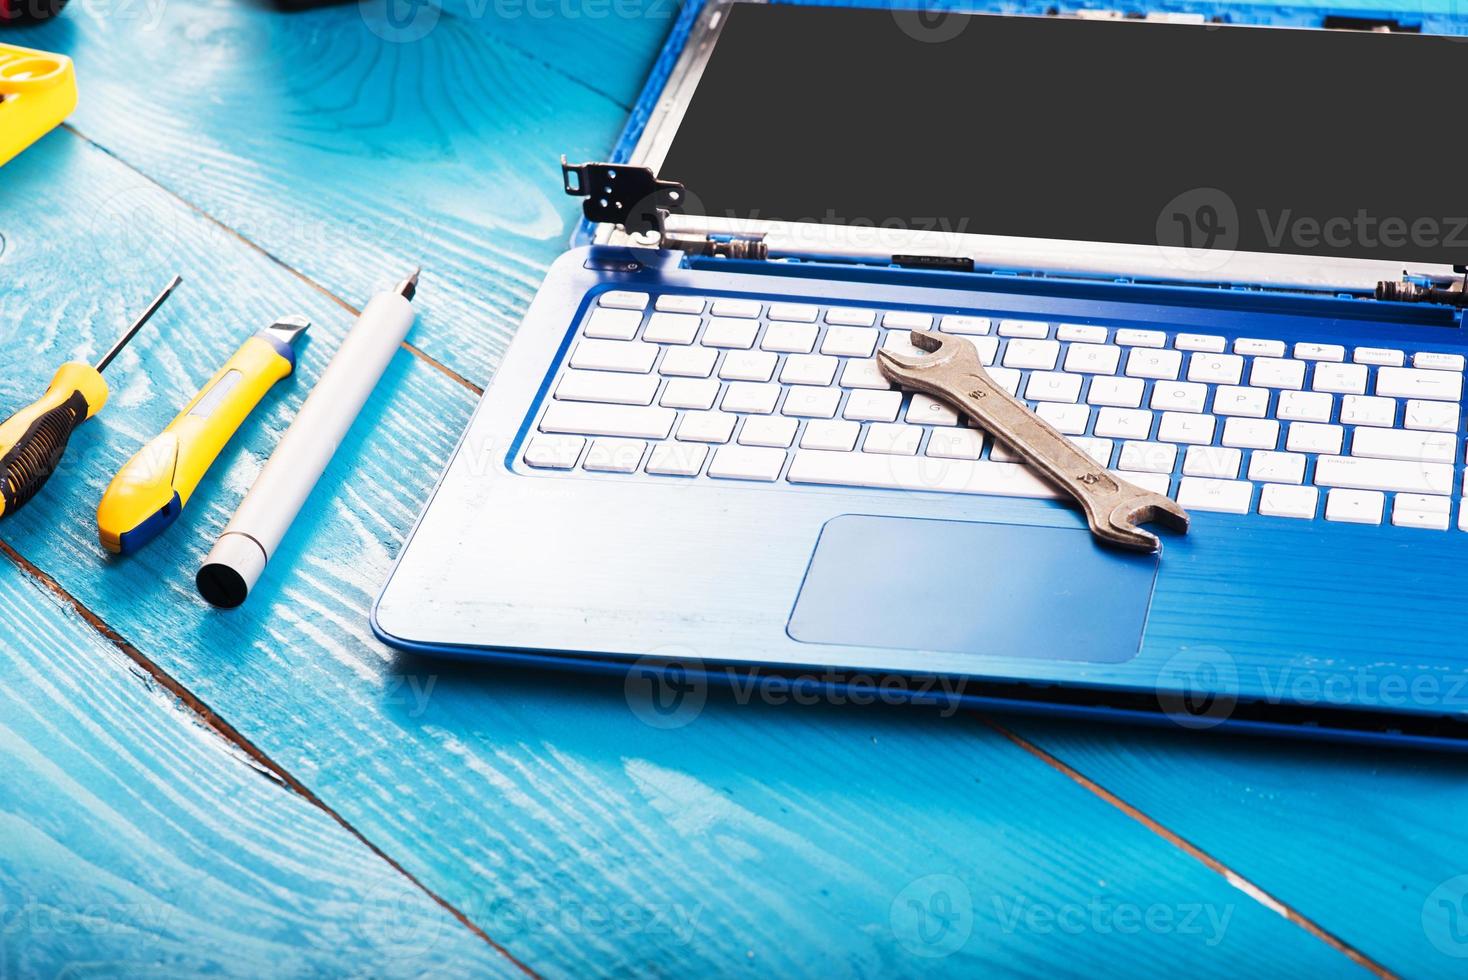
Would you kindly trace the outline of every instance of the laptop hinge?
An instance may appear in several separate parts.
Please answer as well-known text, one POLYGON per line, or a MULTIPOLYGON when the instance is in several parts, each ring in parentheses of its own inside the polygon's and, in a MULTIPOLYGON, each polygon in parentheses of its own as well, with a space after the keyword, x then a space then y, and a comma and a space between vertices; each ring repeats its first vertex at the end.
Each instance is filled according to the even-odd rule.
POLYGON ((584 198, 583 213, 590 222, 616 224, 630 235, 653 236, 656 247, 679 250, 692 255, 741 259, 764 260, 770 256, 762 236, 713 237, 708 235, 677 234, 667 231, 666 222, 669 215, 682 209, 687 193, 683 183, 659 178, 650 168, 608 163, 569 164, 563 154, 561 161, 564 188, 567 194, 584 198))

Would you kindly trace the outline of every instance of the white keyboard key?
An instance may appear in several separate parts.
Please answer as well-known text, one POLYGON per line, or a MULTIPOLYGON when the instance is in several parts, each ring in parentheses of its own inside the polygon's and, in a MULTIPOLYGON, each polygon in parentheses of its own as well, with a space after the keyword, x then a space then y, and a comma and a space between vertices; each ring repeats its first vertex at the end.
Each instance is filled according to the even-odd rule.
POLYGON ((807 422, 800 443, 801 447, 807 449, 847 452, 853 450, 861 429, 860 425, 853 421, 825 420, 812 420, 807 422))
MULTIPOLYGON (((1345 395, 1342 400, 1340 421, 1345 424, 1392 427, 1396 416, 1396 403, 1394 399, 1360 395, 1345 395)), ((1450 407, 1456 419, 1457 406, 1445 406, 1450 407)), ((1419 403, 1423 404, 1442 404, 1440 403, 1419 403)))
POLYGON ((1294 357, 1298 359, 1315 361, 1336 362, 1344 361, 1345 355, 1345 348, 1339 345, 1300 342, 1295 344, 1294 351, 1294 357))
POLYGON ((1074 324, 1059 324, 1056 330, 1056 339, 1061 341, 1091 344, 1105 344, 1108 337, 1108 329, 1101 326, 1074 324))
POLYGON ((932 319, 931 315, 910 311, 888 311, 883 315, 882 324, 886 328, 905 331, 918 330, 930 330, 932 326, 932 319))
POLYGON ((1217 421, 1213 416, 1192 413, 1164 412, 1161 417, 1156 437, 1159 441, 1174 442, 1196 445, 1205 445, 1212 442, 1217 421))
POLYGON ((1153 473, 1171 473, 1176 463, 1177 447, 1168 443, 1133 441, 1128 441, 1123 444, 1117 466, 1120 470, 1153 473))
POLYGON ((1462 392, 1462 374, 1436 370, 1423 370, 1411 368, 1382 367, 1377 371, 1376 394, 1380 396, 1459 402, 1462 392))
POLYGON ((1184 508, 1236 514, 1248 514, 1254 486, 1246 481, 1213 479, 1198 477, 1183 477, 1180 481, 1177 500, 1184 508))
POLYGON ((1100 465, 1108 468, 1114 451, 1114 440, 1091 437, 1076 437, 1071 441, 1100 465))
POLYGON ((822 452, 802 449, 796 452, 787 475, 789 482, 944 492, 984 494, 1055 499, 1060 494, 1028 467, 1019 464, 984 461, 951 460, 947 465, 938 465, 930 458, 913 458, 862 453, 822 452))
POLYGON ((741 299, 726 299, 715 299, 712 308, 713 315, 722 317, 745 318, 757 318, 761 310, 761 305, 758 301, 741 299))
POLYGON ((555 401, 547 407, 539 426, 542 432, 650 439, 666 439, 678 414, 670 409, 658 407, 608 405, 555 401))
POLYGON ((1006 337, 1032 339, 1043 339, 1048 337, 1049 331, 1048 323, 1043 322, 1007 319, 1001 321, 998 328, 999 336, 1006 337))
POLYGON ((1170 484, 1170 477, 1165 474, 1126 471, 1119 468, 1113 472, 1134 485, 1146 490, 1168 496, 1170 484))
POLYGON ((1160 331, 1137 329, 1121 328, 1116 330, 1115 339, 1116 343, 1123 346, 1154 348, 1163 348, 1166 344, 1166 334, 1160 331))
POLYGON ((792 354, 787 356, 780 374, 781 383, 826 386, 833 382, 839 362, 835 357, 818 354, 792 354))
POLYGON ((1364 347, 1354 350, 1353 361, 1358 364, 1368 365, 1401 366, 1404 362, 1404 355, 1402 351, 1398 350, 1364 347))
POLYGON ((1277 447, 1279 435, 1279 424, 1276 420, 1245 418, 1228 418, 1225 423, 1221 441, 1226 446, 1243 448, 1272 450, 1277 447))
POLYGON ((655 304, 656 310, 666 312, 692 314, 702 314, 706 305, 706 301, 703 297, 674 294, 667 294, 658 297, 655 304))
POLYGON ((786 459, 786 453, 781 449, 726 445, 716 450, 707 470, 707 476, 714 478, 749 480, 771 482, 777 479, 786 459))
POLYGON ((1249 479, 1267 483, 1284 484, 1298 484, 1303 483, 1306 459, 1305 455, 1267 450, 1257 450, 1252 453, 1248 473, 1249 479))
POLYGON ((1322 456, 1316 460, 1314 482, 1321 486, 1379 490, 1449 496, 1452 491, 1454 472, 1452 465, 1407 461, 1376 460, 1362 457, 1322 456))
POLYGON ((894 387, 881 372, 874 359, 846 361, 842 370, 840 382, 841 387, 869 389, 890 389, 894 387))
POLYGON ((795 418, 772 416, 755 416, 745 419, 736 441, 741 445, 786 448, 792 444, 799 424, 795 418))
POLYGON ((1327 492, 1325 519, 1331 521, 1364 524, 1381 524, 1385 502, 1385 494, 1375 491, 1344 489, 1333 489, 1327 492))
POLYGON ((642 320, 641 310, 625 310, 606 307, 594 309, 583 330, 583 335, 590 338, 618 340, 631 340, 635 337, 642 320))
POLYGON ((769 351, 746 350, 734 349, 725 354, 719 375, 723 380, 765 382, 770 381, 778 362, 777 355, 769 351))
POLYGON ((819 308, 810 304, 787 303, 771 303, 767 315, 771 321, 788 321, 804 323, 815 323, 819 314, 819 308))
POLYGON ((1443 530, 1447 530, 1449 523, 1451 500, 1447 497, 1400 493, 1394 497, 1392 517, 1392 525, 1399 526, 1443 530))
POLYGON ((1042 403, 1035 408, 1035 412, 1063 434, 1072 435, 1084 434, 1089 423, 1090 409, 1087 405, 1056 403, 1042 403))
POLYGON ((793 386, 788 389, 782 409, 782 413, 788 416, 807 418, 833 418, 840 400, 841 393, 839 388, 834 388, 803 386, 793 386))
POLYGON ((1288 359, 1255 357, 1250 374, 1250 384, 1255 387, 1291 389, 1301 389, 1304 383, 1306 365, 1303 361, 1288 359))
POLYGON ((997 337, 979 336, 968 338, 974 346, 978 354, 981 363, 987 366, 993 365, 997 356, 999 342, 997 337))
POLYGON ((570 361, 571 368, 638 373, 646 373, 650 371, 660 349, 656 345, 633 341, 617 341, 590 339, 578 341, 570 361))
POLYGON ((707 446, 693 443, 665 443, 653 447, 644 471, 654 475, 697 476, 708 453, 707 446))
POLYGON ((1361 364, 1335 364, 1324 363, 1316 365, 1312 387, 1317 391, 1346 394, 1363 395, 1366 389, 1368 370, 1366 366, 1361 364))
POLYGON ((1139 440, 1147 440, 1151 430, 1152 412, 1145 410, 1134 410, 1112 407, 1104 407, 1098 410, 1094 431, 1097 436, 1139 440))
POLYGON ((711 375, 717 356, 716 350, 700 347, 682 347, 672 349, 666 352, 659 370, 660 374, 670 377, 707 377, 711 375))
POLYGON ((686 345, 692 343, 701 324, 701 318, 697 315, 662 312, 656 312, 650 317, 647 325, 643 332, 643 340, 648 342, 679 345, 686 345))
POLYGON ((1054 340, 1015 339, 1008 342, 1003 355, 1003 366, 1016 369, 1052 370, 1056 365, 1061 345, 1054 340))
POLYGON ((1420 369, 1462 372, 1465 368, 1465 360, 1463 355, 1433 352, 1418 352, 1413 355, 1413 366, 1420 369))
POLYGON ((1224 338, 1218 336, 1184 333, 1175 335, 1174 342, 1174 347, 1181 351, 1215 353, 1223 353, 1226 349, 1226 342, 1224 338))
POLYGON ((1381 428, 1359 427, 1353 431, 1350 455, 1362 457, 1447 463, 1455 463, 1457 438, 1454 434, 1420 431, 1407 431, 1381 428))
POLYGON ((955 426, 959 424, 958 413, 947 404, 924 394, 914 394, 904 416, 905 421, 909 423, 940 426, 955 426))
POLYGON ((843 414, 844 418, 861 421, 894 422, 901 407, 902 393, 894 391, 854 390, 849 394, 843 414))
MULTIPOLYGON (((1406 428, 1444 432, 1457 432, 1459 424, 1459 406, 1453 403, 1408 400, 1405 407, 1404 424, 1406 428)), ((1392 424, 1389 419, 1386 425, 1392 424)))
POLYGON ((1340 425, 1294 422, 1289 425, 1286 442, 1286 448, 1293 452, 1324 454, 1339 454, 1343 444, 1344 430, 1340 425))
POLYGON ((1144 391, 1144 384, 1140 379, 1104 376, 1099 376, 1092 379, 1087 396, 1088 404, 1125 408, 1139 408, 1144 391))
POLYGON ((1033 401, 1068 402, 1073 403, 1079 400, 1082 381, 1081 375, 1060 372, 1036 371, 1030 374, 1026 383, 1024 397, 1033 401))
POLYGON ((1315 487, 1271 484, 1266 484, 1261 491, 1259 509, 1260 515, 1301 519, 1310 519, 1314 517, 1318 502, 1318 491, 1315 487))
POLYGON ((530 466, 548 469, 569 469, 574 467, 586 440, 578 436, 544 435, 537 435, 530 440, 524 454, 524 461, 530 466))
POLYGON ((1334 399, 1332 395, 1324 392, 1282 391, 1279 397, 1275 417, 1285 421, 1330 422, 1334 399))
POLYGON ((634 310, 640 311, 646 308, 649 300, 648 293, 615 290, 602 293, 598 301, 599 306, 613 309, 634 310))
POLYGON ((572 369, 563 373, 556 386, 555 398, 569 401, 600 402, 630 405, 651 405, 660 380, 654 375, 630 374, 601 371, 582 371, 572 369))
POLYGON ((1114 345, 1086 343, 1072 343, 1067 350, 1064 363, 1066 371, 1094 374, 1110 375, 1115 374, 1120 358, 1121 348, 1114 345))
POLYGON ((947 428, 934 430, 930 436, 925 455, 933 457, 953 459, 975 460, 980 458, 984 442, 984 435, 977 430, 966 428, 947 428))
POLYGON ((943 332, 966 335, 985 335, 991 333, 992 323, 989 317, 967 316, 944 316, 941 321, 940 328, 943 332))
POLYGON ((583 469, 592 472, 633 473, 637 471, 646 449, 646 443, 640 440, 612 439, 597 439, 593 443, 583 464, 583 469))
POLYGON ((1157 410, 1200 413, 1204 410, 1208 388, 1204 385, 1190 382, 1160 381, 1154 384, 1150 407, 1157 410))
POLYGON ((891 351, 897 354, 912 357, 925 357, 928 352, 922 350, 911 343, 909 331, 889 331, 883 341, 883 349, 891 351))
POLYGON ((867 358, 872 356, 881 331, 871 328, 840 326, 828 327, 821 346, 822 353, 835 356, 867 358))
POLYGON ((866 309, 840 308, 832 308, 827 311, 825 319, 828 324, 848 326, 859 326, 870 327, 875 324, 876 313, 872 310, 866 309))
POLYGON ((773 412, 782 390, 780 384, 751 382, 733 382, 728 385, 720 405, 724 412, 735 412, 743 414, 769 414, 773 412))
POLYGON ((1286 350, 1285 344, 1280 341, 1249 338, 1239 338, 1234 341, 1234 353, 1242 355, 1250 355, 1271 358, 1281 358, 1285 356, 1286 350))
POLYGON ((1268 413, 1269 395, 1267 390, 1234 386, 1219 386, 1215 391, 1213 409, 1215 414, 1251 418, 1264 418, 1268 413))
POLYGON ((1183 466, 1183 473, 1187 476, 1233 480, 1238 477, 1242 461, 1242 454, 1240 449, 1207 445, 1192 445, 1187 450, 1183 466))
POLYGON ((1017 396, 1018 388, 1023 376, 1019 370, 1005 367, 991 367, 986 370, 992 381, 1010 394, 1017 396))
POLYGON ((720 391, 720 383, 714 379, 675 378, 668 380, 658 404, 669 408, 698 410, 708 410, 712 407, 720 391))
POLYGON ((1237 355, 1218 353, 1195 353, 1189 358, 1188 379, 1195 382, 1230 385, 1237 385, 1241 379, 1244 363, 1243 358, 1237 355))
MULTIPOLYGON (((758 321, 715 316, 710 318, 702 340, 703 345, 709 347, 747 349, 752 347, 759 328, 758 321)), ((716 301, 715 309, 719 308, 716 301)))
POLYGON ((818 332, 818 327, 813 324, 789 323, 771 323, 766 329, 760 345, 763 350, 787 353, 808 353, 812 351, 818 332))
POLYGON ((862 449, 867 453, 911 456, 917 453, 923 430, 916 426, 896 424, 875 423, 868 428, 862 449))
MULTIPOLYGON (((1177 379, 1181 366, 1181 354, 1175 350, 1142 348, 1134 348, 1129 353, 1126 364, 1125 373, 1130 377, 1167 380, 1177 379)), ((1118 331, 1118 337, 1124 331, 1118 331)))
POLYGON ((678 427, 676 438, 680 441, 710 443, 726 443, 730 438, 738 418, 736 415, 720 411, 708 411, 704 412, 691 412, 684 415, 678 427))

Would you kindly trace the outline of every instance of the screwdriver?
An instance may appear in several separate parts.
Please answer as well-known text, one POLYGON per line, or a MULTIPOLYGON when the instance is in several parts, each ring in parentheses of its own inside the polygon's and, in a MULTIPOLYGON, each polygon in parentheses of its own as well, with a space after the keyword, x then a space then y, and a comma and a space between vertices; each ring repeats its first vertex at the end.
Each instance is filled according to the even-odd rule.
POLYGON ((101 373, 160 308, 182 279, 176 275, 95 366, 76 361, 64 363, 57 371, 44 395, 0 424, 0 518, 23 507, 45 484, 57 468, 75 429, 102 409, 108 399, 109 389, 101 373))

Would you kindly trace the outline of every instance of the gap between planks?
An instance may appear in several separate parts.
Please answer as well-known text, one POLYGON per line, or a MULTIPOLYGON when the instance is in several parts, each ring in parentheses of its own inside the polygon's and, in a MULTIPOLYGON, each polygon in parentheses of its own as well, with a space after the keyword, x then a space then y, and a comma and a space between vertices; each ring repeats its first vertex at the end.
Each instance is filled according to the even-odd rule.
POLYGON ((347 819, 255 744, 163 668, 140 651, 66 590, 51 576, 18 553, 8 542, 0 539, 0 551, 23 573, 76 613, 93 629, 116 648, 152 680, 171 694, 207 727, 241 753, 255 766, 287 789, 322 811, 373 853, 529 978, 541 980, 540 975, 494 939, 481 927, 353 826, 347 819))
MULTIPOLYGON (((241 750, 284 785, 318 807, 529 977, 539 976, 459 911, 359 832, 348 821, 235 729, 174 678, 130 644, 50 577, 0 539, 0 550, 23 570, 77 611, 89 624, 202 719, 203 723, 241 750)), ((1195 845, 1042 748, 982 715, 979 720, 1038 760, 1051 767, 1220 876, 1249 897, 1277 913, 1380 978, 1395 980, 1396 974, 1230 868, 1195 845)), ((65 130, 115 160, 251 250, 356 317, 361 312, 359 308, 114 153, 69 122, 62 125, 65 130)), ((402 348, 479 397, 483 389, 414 345, 404 342, 402 348)))
POLYGON ((1035 743, 1013 732, 985 715, 977 715, 978 719, 1018 747, 1056 770, 1104 802, 1118 810, 1227 881, 1232 886, 1346 956, 1358 965, 1385 980, 1395 980, 1397 975, 1205 851, 1035 743))

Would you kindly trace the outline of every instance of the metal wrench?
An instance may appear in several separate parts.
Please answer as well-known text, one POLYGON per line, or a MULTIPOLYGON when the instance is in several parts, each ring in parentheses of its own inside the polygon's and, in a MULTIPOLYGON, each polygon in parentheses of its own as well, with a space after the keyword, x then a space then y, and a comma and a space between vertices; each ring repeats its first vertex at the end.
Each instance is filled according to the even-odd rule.
POLYGON ((1108 471, 1020 401, 997 384, 985 370, 973 344, 966 339, 916 329, 910 333, 913 345, 930 354, 916 359, 883 349, 876 356, 881 372, 894 383, 929 394, 949 404, 1020 455, 1081 505, 1093 535, 1103 541, 1137 551, 1156 552, 1161 545, 1157 536, 1135 525, 1155 522, 1184 534, 1189 526, 1189 514, 1168 496, 1141 489, 1108 471))

